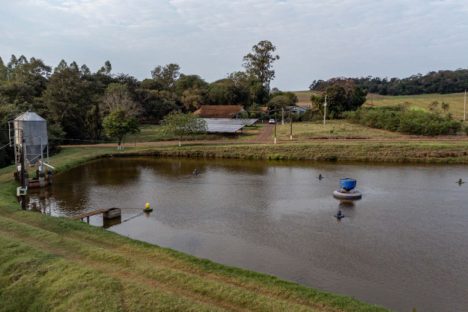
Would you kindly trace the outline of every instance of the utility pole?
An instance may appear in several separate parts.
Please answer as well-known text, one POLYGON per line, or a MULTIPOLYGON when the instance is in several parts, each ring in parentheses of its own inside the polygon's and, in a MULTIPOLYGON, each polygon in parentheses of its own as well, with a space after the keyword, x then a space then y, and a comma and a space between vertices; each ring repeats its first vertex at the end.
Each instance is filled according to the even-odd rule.
POLYGON ((292 109, 289 110, 290 124, 290 140, 293 140, 293 128, 292 113, 292 109))
MULTIPOLYGON (((21 164, 20 179, 22 191, 23 192, 26 187, 25 168, 25 150, 26 152, 25 145, 25 141, 24 137, 22 137, 21 154, 21 164)), ((21 199, 21 205, 22 209, 26 209, 26 200, 25 194, 24 196, 22 192, 21 199)))
POLYGON ((284 125, 284 107, 281 108, 282 118, 282 125, 284 125))
POLYGON ((276 122, 277 118, 277 113, 275 110, 275 115, 274 130, 274 144, 277 144, 277 120, 276 122))
POLYGON ((467 96, 467 92, 465 88, 464 99, 464 116, 463 120, 466 121, 466 106, 467 96))
POLYGON ((323 123, 324 127, 326 124, 326 120, 327 104, 327 95, 325 95, 324 110, 323 123))

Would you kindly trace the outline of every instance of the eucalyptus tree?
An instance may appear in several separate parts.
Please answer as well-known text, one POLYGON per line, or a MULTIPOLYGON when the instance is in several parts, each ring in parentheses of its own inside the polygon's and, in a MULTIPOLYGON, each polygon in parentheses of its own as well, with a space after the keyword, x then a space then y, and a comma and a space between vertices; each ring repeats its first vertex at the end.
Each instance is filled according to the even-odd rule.
POLYGON ((168 90, 173 90, 180 75, 180 66, 177 64, 171 63, 164 66, 158 66, 154 68, 151 72, 152 77, 155 82, 163 89, 168 90))
POLYGON ((246 55, 245 55, 243 59, 244 63, 243 65, 246 70, 248 74, 256 78, 262 85, 265 90, 269 92, 270 88, 270 82, 274 79, 275 75, 275 71, 273 69, 273 63, 281 58, 278 56, 280 55, 274 54, 276 48, 271 42, 267 40, 263 40, 258 43, 252 47, 252 51, 246 55))

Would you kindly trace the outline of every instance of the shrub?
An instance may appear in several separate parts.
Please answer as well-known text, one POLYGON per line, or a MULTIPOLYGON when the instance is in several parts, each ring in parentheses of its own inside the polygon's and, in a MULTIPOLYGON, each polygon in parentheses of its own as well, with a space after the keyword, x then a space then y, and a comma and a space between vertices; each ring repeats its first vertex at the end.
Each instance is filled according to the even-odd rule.
POLYGON ((344 115, 351 121, 357 123, 370 127, 411 134, 432 136, 437 135, 456 134, 461 128, 461 123, 452 119, 450 115, 442 115, 436 112, 429 112, 417 109, 407 109, 401 105, 396 107, 383 107, 361 108, 354 112, 348 112, 344 115))

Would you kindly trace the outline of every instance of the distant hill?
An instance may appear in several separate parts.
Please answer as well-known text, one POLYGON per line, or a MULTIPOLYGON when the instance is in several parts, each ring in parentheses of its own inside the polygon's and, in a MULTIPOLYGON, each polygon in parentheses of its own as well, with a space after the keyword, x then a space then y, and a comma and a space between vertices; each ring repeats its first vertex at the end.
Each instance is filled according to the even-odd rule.
POLYGON ((424 75, 420 74, 415 75, 405 78, 394 78, 364 77, 358 78, 338 77, 327 80, 314 80, 309 88, 314 91, 323 91, 331 83, 342 80, 352 80, 359 86, 371 93, 383 95, 406 95, 429 94, 437 93, 444 94, 462 92, 468 88, 468 69, 459 69, 455 70, 443 70, 430 72, 424 75))

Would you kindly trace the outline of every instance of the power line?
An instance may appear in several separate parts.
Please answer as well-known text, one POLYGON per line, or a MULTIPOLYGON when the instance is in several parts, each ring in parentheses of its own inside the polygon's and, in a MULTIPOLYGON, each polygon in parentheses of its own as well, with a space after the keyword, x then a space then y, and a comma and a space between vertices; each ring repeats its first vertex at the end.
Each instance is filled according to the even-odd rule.
POLYGON ((10 143, 7 143, 7 144, 1 147, 0 146, 0 150, 6 149, 5 148, 10 146, 10 143))

